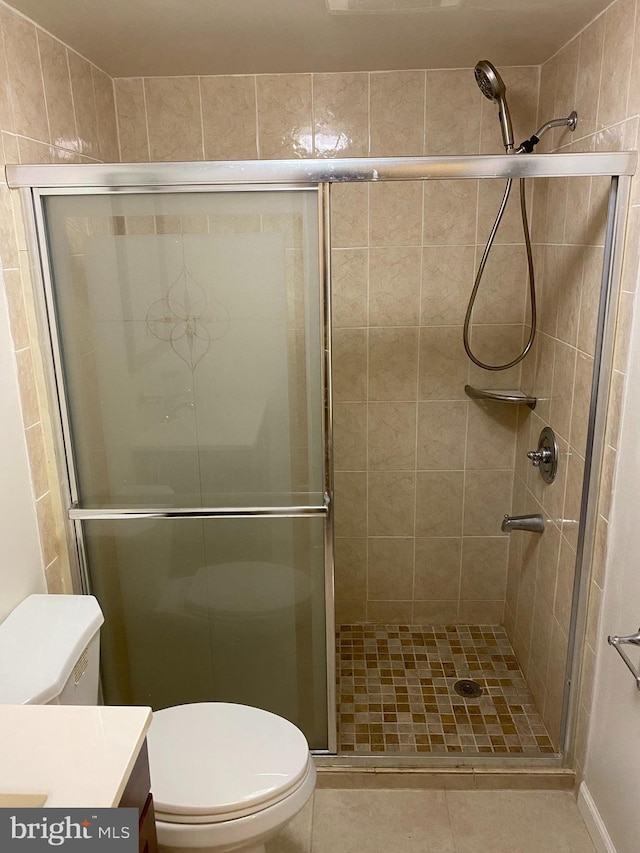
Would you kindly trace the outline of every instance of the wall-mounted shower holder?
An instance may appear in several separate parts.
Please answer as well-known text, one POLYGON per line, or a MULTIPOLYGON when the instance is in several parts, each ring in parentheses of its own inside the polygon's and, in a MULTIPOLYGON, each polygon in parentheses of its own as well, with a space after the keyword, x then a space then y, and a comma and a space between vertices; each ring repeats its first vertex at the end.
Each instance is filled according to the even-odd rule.
POLYGON ((527 457, 531 460, 533 466, 538 469, 544 481, 549 484, 553 482, 557 473, 559 451, 557 441, 555 434, 551 428, 547 426, 540 433, 537 450, 532 450, 527 453, 527 457))

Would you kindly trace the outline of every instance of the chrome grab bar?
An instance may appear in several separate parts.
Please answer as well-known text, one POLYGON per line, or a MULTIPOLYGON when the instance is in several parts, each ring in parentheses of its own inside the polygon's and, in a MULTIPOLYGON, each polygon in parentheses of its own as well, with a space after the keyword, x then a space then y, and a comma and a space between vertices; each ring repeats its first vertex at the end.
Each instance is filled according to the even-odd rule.
POLYGON ((636 633, 626 636, 622 636, 612 635, 608 636, 608 643, 613 646, 620 655, 626 665, 633 675, 635 680, 637 689, 640 690, 640 672, 634 666, 621 646, 626 644, 640 647, 640 627, 636 633))

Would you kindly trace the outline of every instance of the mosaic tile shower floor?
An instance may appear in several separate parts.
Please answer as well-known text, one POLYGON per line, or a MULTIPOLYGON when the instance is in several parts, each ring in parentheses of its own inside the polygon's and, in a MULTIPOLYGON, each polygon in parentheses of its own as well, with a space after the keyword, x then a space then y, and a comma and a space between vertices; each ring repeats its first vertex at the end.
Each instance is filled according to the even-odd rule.
POLYGON ((504 629, 498 626, 418 626, 361 624, 339 626, 337 633, 338 745, 341 753, 429 753, 439 755, 455 753, 514 753, 540 756, 553 753, 554 749, 542 719, 536 709, 504 629), (452 688, 458 679, 474 679, 484 690, 479 698, 462 698, 452 688))

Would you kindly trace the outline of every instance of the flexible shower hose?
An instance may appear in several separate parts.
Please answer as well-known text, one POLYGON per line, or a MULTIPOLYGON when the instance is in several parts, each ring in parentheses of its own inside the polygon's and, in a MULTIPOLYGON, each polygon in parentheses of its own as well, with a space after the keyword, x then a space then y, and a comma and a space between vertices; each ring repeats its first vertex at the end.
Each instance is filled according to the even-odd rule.
POLYGON ((486 370, 505 370, 518 364, 529 352, 535 338, 537 321, 536 310, 535 280, 531 244, 526 208, 525 179, 520 177, 520 199, 521 215, 527 255, 529 288, 531 309, 531 326, 529 338, 522 352, 514 359, 506 364, 498 365, 490 365, 483 362, 475 356, 471 349, 469 339, 469 328, 473 309, 489 254, 491 250, 511 192, 513 179, 508 178, 502 201, 485 247, 478 269, 466 313, 463 328, 463 341, 466 352, 473 363, 486 370))

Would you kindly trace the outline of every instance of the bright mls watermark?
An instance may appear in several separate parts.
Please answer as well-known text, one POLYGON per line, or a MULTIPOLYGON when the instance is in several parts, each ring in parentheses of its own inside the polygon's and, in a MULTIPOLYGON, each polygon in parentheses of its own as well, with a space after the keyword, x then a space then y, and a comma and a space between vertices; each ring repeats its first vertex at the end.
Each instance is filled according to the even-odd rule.
POLYGON ((100 851, 118 853, 138 853, 138 810, 134 808, 68 809, 0 808, 0 851, 13 853, 60 850, 65 851, 100 851))

